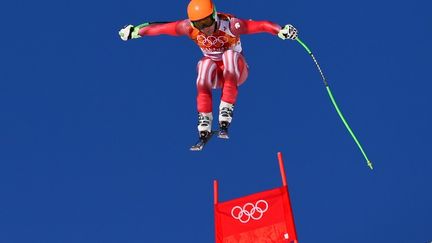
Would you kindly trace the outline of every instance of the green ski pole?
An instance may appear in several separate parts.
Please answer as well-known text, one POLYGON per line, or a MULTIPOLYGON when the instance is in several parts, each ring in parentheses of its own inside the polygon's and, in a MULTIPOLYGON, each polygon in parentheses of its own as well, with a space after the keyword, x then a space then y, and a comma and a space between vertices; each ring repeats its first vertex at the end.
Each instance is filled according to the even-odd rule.
POLYGON ((337 112, 340 118, 349 132, 352 137, 363 155, 370 169, 373 170, 373 166, 371 161, 368 158, 365 152, 357 138, 347 122, 339 108, 335 100, 327 81, 318 62, 313 54, 306 44, 304 44, 299 38, 295 38, 304 48, 309 54, 312 58, 317 67, 326 88, 328 94, 331 100, 333 105, 337 112))

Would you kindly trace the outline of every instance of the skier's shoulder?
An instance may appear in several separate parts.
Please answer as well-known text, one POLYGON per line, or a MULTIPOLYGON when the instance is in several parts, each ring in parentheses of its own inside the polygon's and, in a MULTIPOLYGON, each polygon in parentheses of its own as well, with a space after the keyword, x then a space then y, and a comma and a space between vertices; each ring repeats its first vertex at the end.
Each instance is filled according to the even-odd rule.
POLYGON ((177 27, 182 28, 188 31, 191 31, 193 29, 192 26, 191 21, 188 19, 183 19, 176 21, 177 23, 177 27))
POLYGON ((196 29, 192 27, 192 24, 190 20, 188 19, 184 19, 176 21, 176 30, 180 32, 185 35, 186 35, 190 38, 192 38, 194 36, 194 32, 196 32, 196 29))
POLYGON ((231 32, 229 34, 234 36, 238 36, 241 32, 242 29, 244 28, 245 24, 244 20, 236 17, 235 15, 224 13, 218 13, 218 19, 219 17, 221 23, 221 27, 225 26, 225 29, 227 29, 231 32))
POLYGON ((228 34, 235 35, 236 35, 233 31, 234 26, 240 21, 235 15, 227 13, 222 13, 218 12, 218 17, 221 23, 221 26, 225 26, 225 29, 229 29, 231 33, 228 34))
POLYGON ((235 18, 235 16, 231 14, 227 13, 218 12, 218 14, 217 15, 220 20, 226 21, 230 21, 230 20, 235 18))

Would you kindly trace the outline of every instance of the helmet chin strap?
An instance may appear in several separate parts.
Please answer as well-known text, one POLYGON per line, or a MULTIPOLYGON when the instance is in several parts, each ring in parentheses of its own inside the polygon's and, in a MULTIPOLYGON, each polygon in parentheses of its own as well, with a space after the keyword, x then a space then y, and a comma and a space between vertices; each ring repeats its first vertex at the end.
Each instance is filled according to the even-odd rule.
POLYGON ((214 6, 213 15, 213 17, 216 23, 217 22, 219 21, 217 13, 216 6, 214 6))
POLYGON ((219 21, 216 8, 214 5, 213 17, 215 22, 214 32, 216 32, 219 26, 219 21))
POLYGON ((216 21, 215 19, 215 23, 214 32, 216 32, 219 27, 219 21, 216 21))

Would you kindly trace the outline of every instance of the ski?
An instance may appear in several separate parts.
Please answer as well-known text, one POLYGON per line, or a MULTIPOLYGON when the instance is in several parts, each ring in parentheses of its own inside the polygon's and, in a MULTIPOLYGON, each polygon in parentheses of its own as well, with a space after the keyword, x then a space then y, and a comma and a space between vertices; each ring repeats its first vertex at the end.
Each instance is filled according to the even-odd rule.
MULTIPOLYGON (((226 121, 222 121, 221 123, 220 121, 219 128, 218 137, 224 139, 229 139, 228 130, 228 126, 229 128, 230 123, 226 121)), ((231 113, 226 113, 230 116, 232 115, 232 111, 231 113)))
POLYGON ((219 131, 212 131, 208 136, 204 138, 200 138, 196 144, 191 146, 190 150, 193 151, 201 151, 211 138, 214 134, 218 132, 219 131))
POLYGON ((218 138, 225 139, 229 139, 228 129, 226 129, 220 128, 220 130, 212 131, 207 138, 201 138, 195 143, 197 144, 192 145, 190 148, 191 151, 199 151, 203 150, 204 147, 212 137, 215 134, 219 135, 218 136, 218 138))
POLYGON ((220 130, 218 132, 218 138, 225 139, 229 139, 228 129, 224 128, 220 128, 220 130))

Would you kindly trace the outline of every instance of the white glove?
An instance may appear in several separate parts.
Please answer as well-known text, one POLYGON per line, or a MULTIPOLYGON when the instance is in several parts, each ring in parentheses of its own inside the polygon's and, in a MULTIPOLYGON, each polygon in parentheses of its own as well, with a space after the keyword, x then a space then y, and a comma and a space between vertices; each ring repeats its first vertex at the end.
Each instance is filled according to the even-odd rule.
POLYGON ((126 26, 122 29, 119 32, 120 38, 124 41, 128 41, 126 40, 132 39, 132 35, 134 31, 134 28, 136 28, 132 25, 128 25, 126 26))
POLYGON ((278 36, 279 37, 284 40, 288 39, 295 40, 297 38, 298 34, 298 32, 296 28, 289 24, 287 25, 286 25, 279 31, 278 36))

